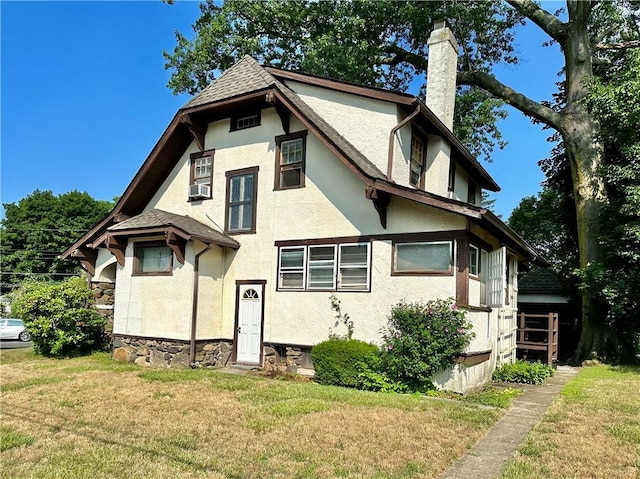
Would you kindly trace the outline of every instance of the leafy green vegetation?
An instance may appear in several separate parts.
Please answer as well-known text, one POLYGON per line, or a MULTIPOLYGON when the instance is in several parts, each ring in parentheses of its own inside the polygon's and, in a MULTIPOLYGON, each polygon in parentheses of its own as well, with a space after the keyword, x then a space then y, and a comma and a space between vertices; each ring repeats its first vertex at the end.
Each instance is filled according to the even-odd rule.
POLYGON ((12 296, 12 312, 24 320, 25 325, 29 331, 35 352, 48 357, 63 357, 89 353, 104 348, 107 338, 105 332, 106 322, 91 305, 91 293, 85 280, 81 278, 70 278, 62 282, 56 283, 37 281, 25 282, 12 296))
POLYGON ((378 348, 374 345, 363 341, 336 337, 333 337, 318 344, 312 348, 311 355, 315 371, 315 380, 322 384, 349 387, 357 387, 359 379, 358 365, 368 357, 377 354, 378 348))
POLYGON ((505 364, 496 369, 493 374, 493 379, 497 381, 532 384, 541 384, 549 377, 553 376, 555 372, 553 368, 538 361, 532 362, 519 360, 510 364, 505 364))

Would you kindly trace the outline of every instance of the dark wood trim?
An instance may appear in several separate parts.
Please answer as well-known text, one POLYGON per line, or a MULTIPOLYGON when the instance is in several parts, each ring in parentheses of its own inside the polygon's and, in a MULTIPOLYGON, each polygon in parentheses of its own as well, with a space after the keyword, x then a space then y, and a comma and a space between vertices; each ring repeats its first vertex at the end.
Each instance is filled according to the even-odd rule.
POLYGON ((166 244, 172 251, 176 258, 180 264, 185 264, 185 255, 186 241, 184 238, 177 235, 172 231, 167 231, 165 236, 166 240, 166 244))
POLYGON ((446 241, 467 237, 468 233, 464 230, 444 230, 446 231, 403 233, 395 233, 341 237, 319 238, 315 238, 288 240, 279 240, 274 242, 274 246, 293 246, 316 245, 329 244, 352 243, 375 241, 409 242, 446 241))
POLYGON ((486 351, 472 352, 464 353, 457 357, 455 361, 458 364, 462 363, 466 366, 473 366, 489 360, 490 360, 492 351, 487 349, 486 351))
POLYGON ((213 183, 214 163, 214 159, 215 149, 212 149, 204 151, 190 154, 190 165, 189 169, 190 171, 189 186, 193 185, 196 181, 195 174, 195 160, 206 157, 210 157, 211 165, 211 171, 209 181, 210 192, 208 198, 194 198, 188 197, 187 201, 199 201, 209 199, 211 199, 213 195, 213 183))
POLYGON ((166 241, 136 241, 133 245, 134 252, 133 257, 132 276, 173 276, 173 249, 168 245, 166 241), (170 260, 169 270, 161 272, 139 272, 139 265, 138 250, 141 249, 151 247, 157 247, 159 246, 169 247, 171 249, 172 253, 170 260))
POLYGON ((426 136, 418 129, 416 127, 412 127, 412 135, 410 148, 409 155, 409 183, 413 186, 422 190, 426 189, 425 188, 426 176, 426 164, 427 156, 428 140, 426 136), (423 145, 423 151, 421 167, 419 180, 417 184, 411 183, 411 163, 413 148, 412 150, 412 145, 414 137, 419 139, 423 145))
POLYGON ((114 255, 117 261, 120 266, 125 266, 125 254, 127 243, 127 238, 122 238, 107 234, 106 239, 106 247, 110 253, 114 255))
POLYGON ((82 267, 92 278, 95 274, 95 267, 98 255, 98 251, 94 249, 80 248, 72 253, 71 257, 80 261, 82 267))
POLYGON ((282 190, 296 189, 305 187, 306 156, 307 144, 306 140, 308 132, 307 130, 283 135, 275 136, 276 149, 275 147, 274 188, 275 191, 282 190), (281 144, 286 141, 295 140, 298 139, 302 139, 302 160, 300 166, 281 165, 281 144), (281 172, 290 169, 298 168, 299 166, 301 170, 300 175, 300 184, 298 185, 287 187, 281 187, 280 182, 281 172))
POLYGON ((236 295, 234 319, 234 331, 232 357, 232 362, 237 363, 238 331, 240 296, 240 285, 262 285, 261 300, 261 313, 260 352, 259 363, 261 367, 264 359, 264 334, 265 312, 265 304, 266 302, 265 295, 267 280, 236 280, 236 295))
POLYGON ((208 125, 204 125, 198 122, 195 122, 191 116, 187 112, 183 112, 180 121, 187 126, 195 141, 197 146, 201 151, 205 151, 205 138, 208 125))
POLYGON ((257 214, 257 201, 258 179, 259 166, 255 166, 236 170, 230 170, 225 173, 226 179, 225 208, 225 220, 224 229, 225 233, 230 235, 243 234, 256 234, 257 214), (229 205, 230 195, 231 177, 246 175, 248 174, 253 174, 254 176, 253 187, 252 210, 252 225, 250 230, 229 230, 229 205))
POLYGON ((211 110, 215 108, 220 109, 240 102, 265 98, 266 94, 274 88, 270 86, 245 94, 240 95, 222 100, 185 108, 183 111, 190 114, 211 110))
POLYGON ((383 191, 379 191, 369 185, 366 189, 366 197, 371 200, 372 200, 374 207, 378 213, 381 225, 385 230, 387 227, 387 214, 388 206, 391 201, 391 195, 383 191))
MULTIPOLYGON (((131 338, 160 341, 173 342, 187 344, 191 343, 189 339, 181 339, 161 337, 149 336, 136 335, 119 333, 115 333, 113 338, 131 338)), ((209 338, 207 339, 197 339, 195 343, 205 343, 209 342, 224 341, 230 342, 234 341, 230 338, 209 338)))
POLYGON ((458 304, 458 307, 465 309, 471 312, 482 312, 489 313, 493 311, 493 309, 489 307, 483 306, 477 306, 458 304))
POLYGON ((469 253, 469 242, 468 238, 459 238, 456 242, 457 246, 456 263, 457 263, 456 274, 456 304, 469 304, 469 267, 468 263, 469 253))

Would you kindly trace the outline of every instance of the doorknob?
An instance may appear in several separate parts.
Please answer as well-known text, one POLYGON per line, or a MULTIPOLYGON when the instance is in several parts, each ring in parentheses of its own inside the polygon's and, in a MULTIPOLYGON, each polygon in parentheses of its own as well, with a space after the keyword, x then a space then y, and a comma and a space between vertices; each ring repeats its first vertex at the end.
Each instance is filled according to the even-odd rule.
POLYGON ((241 328, 239 325, 238 329, 238 333, 241 333, 241 328))

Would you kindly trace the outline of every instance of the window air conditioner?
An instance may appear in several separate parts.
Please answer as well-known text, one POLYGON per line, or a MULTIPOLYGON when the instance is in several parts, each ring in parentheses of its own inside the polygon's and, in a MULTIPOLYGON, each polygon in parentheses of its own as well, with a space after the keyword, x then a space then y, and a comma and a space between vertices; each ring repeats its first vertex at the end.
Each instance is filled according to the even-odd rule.
POLYGON ((189 186, 189 198, 210 198, 210 186, 203 184, 193 184, 189 186))

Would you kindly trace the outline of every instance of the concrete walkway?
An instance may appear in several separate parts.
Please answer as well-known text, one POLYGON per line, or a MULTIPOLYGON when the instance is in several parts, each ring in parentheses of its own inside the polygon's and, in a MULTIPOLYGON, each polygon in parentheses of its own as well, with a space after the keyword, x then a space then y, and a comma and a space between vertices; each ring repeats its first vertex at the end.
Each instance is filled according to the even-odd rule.
POLYGON ((502 471, 506 460, 513 456, 528 433, 540 419, 565 384, 578 372, 577 368, 559 366, 555 376, 548 379, 543 385, 535 386, 526 386, 524 391, 519 397, 515 399, 512 406, 497 424, 467 452, 442 475, 439 479, 491 479, 497 477, 502 471))

